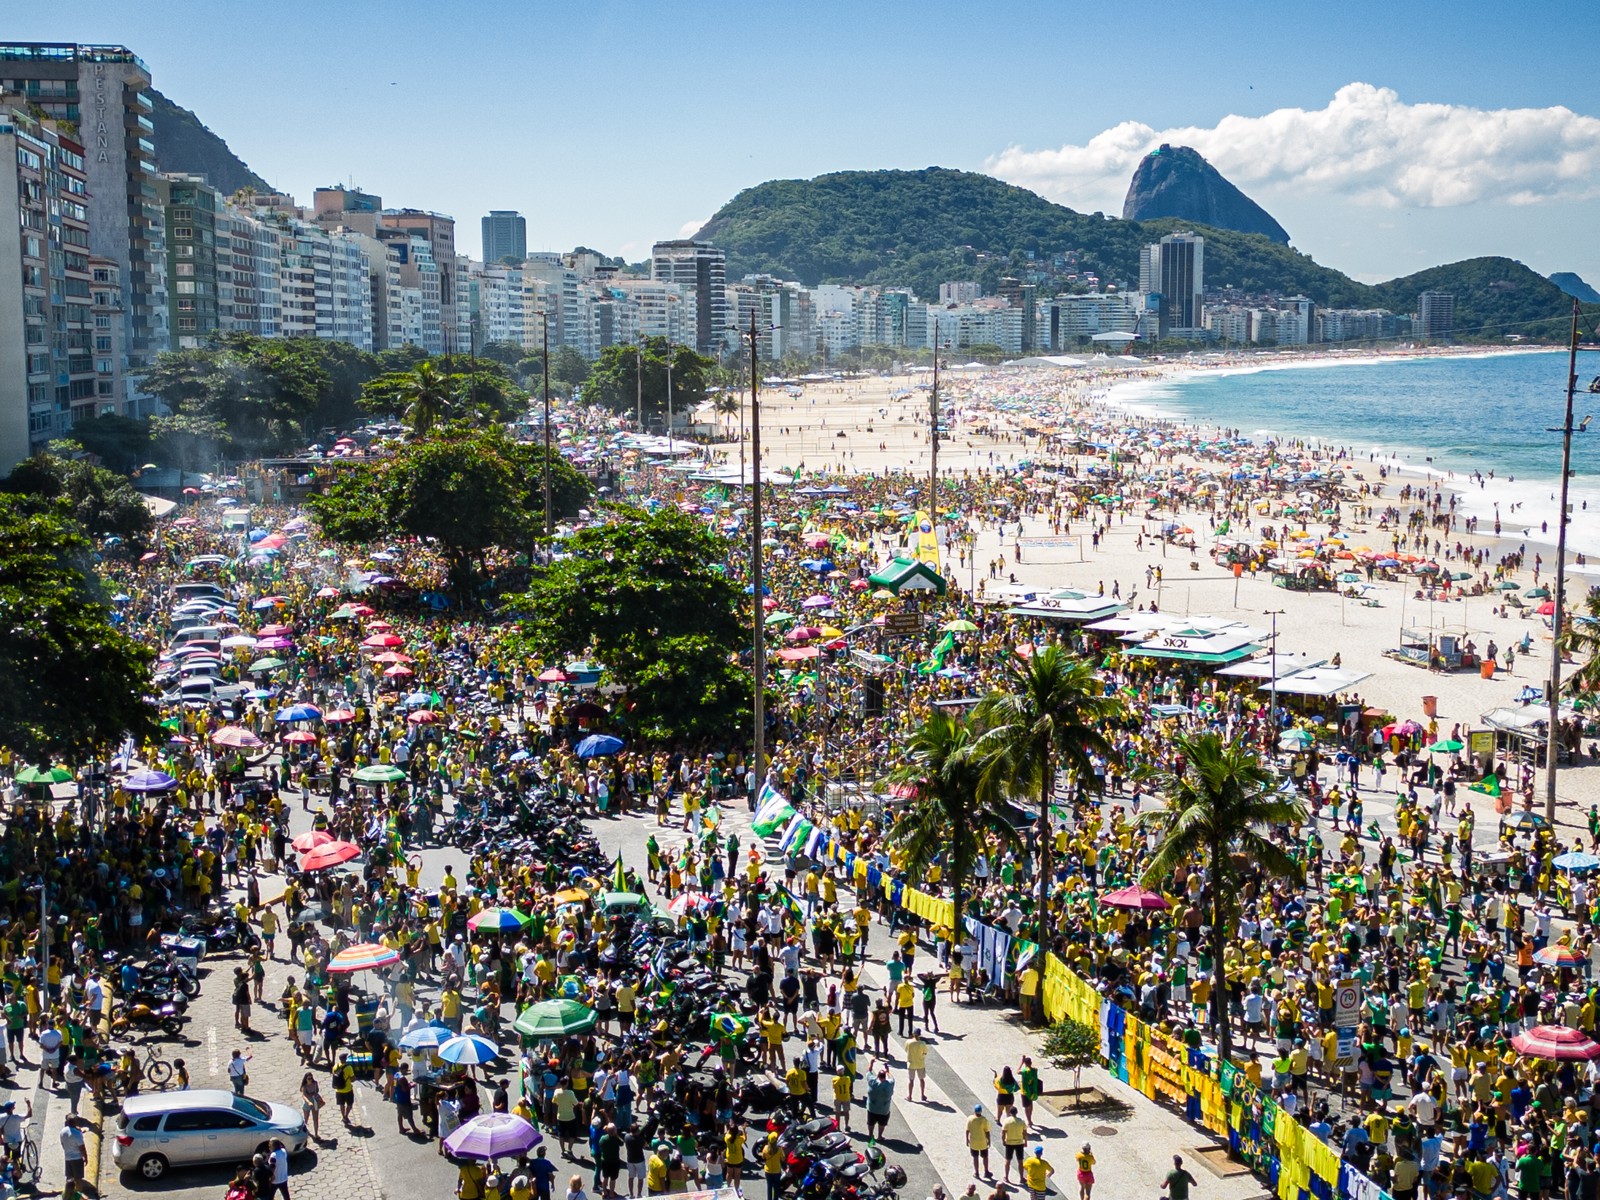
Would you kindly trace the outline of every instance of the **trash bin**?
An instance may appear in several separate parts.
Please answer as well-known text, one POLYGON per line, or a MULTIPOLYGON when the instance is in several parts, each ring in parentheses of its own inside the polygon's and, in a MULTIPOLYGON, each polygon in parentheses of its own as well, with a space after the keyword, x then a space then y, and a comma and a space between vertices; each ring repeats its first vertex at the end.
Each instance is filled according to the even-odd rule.
POLYGON ((1493 678, 1496 671, 1496 662, 1491 659, 1486 659, 1480 663, 1480 670, 1481 678, 1487 680, 1493 678))
POLYGON ((1437 716, 1437 697, 1432 695, 1425 695, 1421 697, 1421 703, 1424 714, 1432 718, 1437 716))

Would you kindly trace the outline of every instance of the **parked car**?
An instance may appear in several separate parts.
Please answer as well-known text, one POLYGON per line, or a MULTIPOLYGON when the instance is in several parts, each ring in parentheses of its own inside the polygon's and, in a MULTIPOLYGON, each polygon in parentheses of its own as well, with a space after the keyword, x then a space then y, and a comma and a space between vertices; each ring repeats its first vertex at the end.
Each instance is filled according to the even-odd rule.
POLYGON ((257 1151, 265 1152, 272 1137, 280 1138, 291 1155, 304 1151, 309 1135, 297 1108, 240 1096, 227 1089, 199 1089, 134 1096, 124 1100, 116 1121, 113 1161, 121 1172, 136 1172, 147 1181, 161 1178, 170 1167, 249 1161, 257 1151))

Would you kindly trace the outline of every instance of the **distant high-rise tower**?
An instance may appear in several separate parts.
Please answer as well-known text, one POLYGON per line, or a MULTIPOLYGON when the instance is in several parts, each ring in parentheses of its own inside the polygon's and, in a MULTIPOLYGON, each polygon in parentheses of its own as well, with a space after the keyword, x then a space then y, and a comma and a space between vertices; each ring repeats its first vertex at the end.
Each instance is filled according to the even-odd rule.
POLYGON ((726 268, 725 253, 709 243, 690 240, 657 242, 652 248, 652 278, 658 281, 675 283, 694 288, 696 315, 696 349, 701 353, 715 356, 720 352, 728 325, 727 300, 725 288, 726 268))
POLYGON ((508 257, 519 263, 527 258, 526 221, 520 213, 508 210, 492 210, 489 214, 481 219, 482 241, 482 261, 486 264, 497 264, 508 257))
POLYGON ((1450 293, 1428 291, 1419 294, 1417 332, 1425 340, 1448 340, 1453 336, 1454 296, 1450 293))
POLYGON ((1159 336, 1165 337, 1173 330, 1193 331, 1201 328, 1203 319, 1202 304, 1204 285, 1204 239, 1193 234, 1184 233, 1165 236, 1160 242, 1142 248, 1140 264, 1140 292, 1159 295, 1159 336))

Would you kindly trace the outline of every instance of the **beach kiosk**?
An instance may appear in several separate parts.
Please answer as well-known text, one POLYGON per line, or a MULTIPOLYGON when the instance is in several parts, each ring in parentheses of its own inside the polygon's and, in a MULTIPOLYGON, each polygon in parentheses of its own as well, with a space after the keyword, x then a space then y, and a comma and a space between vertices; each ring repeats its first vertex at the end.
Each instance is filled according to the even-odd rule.
POLYGON ((896 557, 867 578, 872 587, 885 589, 897 596, 905 592, 929 592, 941 596, 946 594, 947 587, 945 579, 927 563, 912 559, 896 557))

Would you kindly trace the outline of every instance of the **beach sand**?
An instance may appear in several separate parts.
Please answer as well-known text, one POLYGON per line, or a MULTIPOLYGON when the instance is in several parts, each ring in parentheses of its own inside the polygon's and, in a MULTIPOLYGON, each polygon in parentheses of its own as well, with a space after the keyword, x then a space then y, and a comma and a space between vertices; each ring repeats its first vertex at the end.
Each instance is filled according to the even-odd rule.
MULTIPOLYGON (((1014 521, 1002 533, 991 521, 980 527, 975 558, 980 565, 1002 556, 1019 583, 1038 589, 1120 587, 1121 598, 1147 603, 1157 596, 1146 585, 1146 568, 1161 565, 1165 576, 1157 600, 1165 613, 1229 617, 1267 629, 1277 609, 1278 651, 1341 659, 1342 667, 1372 673, 1355 690, 1364 703, 1425 722, 1423 696, 1436 696, 1441 736, 1459 723, 1463 731, 1481 727, 1481 713, 1512 704, 1523 686, 1543 687, 1549 675, 1551 635, 1537 617, 1493 616, 1500 594, 1433 603, 1415 600, 1417 580, 1377 584, 1374 608, 1332 592, 1290 592, 1272 585, 1268 573, 1236 579, 1207 555, 1205 518, 1191 510, 1181 515, 1197 529, 1198 553, 1150 540, 1167 513, 1142 522, 1133 513, 1116 516, 1097 548, 1090 545, 1088 524, 1074 524, 1069 532, 1082 535, 1083 563, 1059 549, 1029 551, 1029 538, 1055 533, 1041 520, 1024 519, 1022 562, 1014 562, 1014 521), (1478 672, 1435 673, 1385 657, 1384 651, 1398 646, 1401 627, 1468 633, 1481 648, 1492 638, 1503 647, 1532 634, 1532 655, 1518 658, 1513 672, 1484 680, 1478 672)), ((926 497, 929 477, 928 392, 915 390, 927 374, 810 385, 798 394, 767 389, 762 396, 763 467, 854 473, 900 471, 926 497)), ((1041 452, 1041 439, 1003 430, 981 435, 970 420, 972 376, 952 375, 941 382, 942 409, 959 414, 939 446, 939 472, 944 479, 982 468, 1060 458, 1041 452)), ((1600 800, 1600 766, 1582 765, 1560 771, 1558 824, 1580 828, 1590 804, 1600 800)), ((1102 400, 1116 375, 1060 385, 1080 402, 1102 400)), ((1362 523, 1345 523, 1356 544, 1387 547, 1390 534, 1362 523)), ((1392 499, 1405 483, 1420 484, 1426 476, 1416 470, 1390 475, 1383 497, 1392 499)), ((1477 802, 1480 831, 1495 828, 1492 800, 1466 791, 1477 802)), ((979 571, 961 571, 952 561, 945 572, 966 589, 979 571)), ((1492 546, 1494 538, 1453 535, 1450 539, 1492 546)), ((1536 808, 1543 809, 1544 779, 1541 771, 1536 782, 1536 808)), ((720 447, 732 463, 739 462, 735 441, 720 447)), ((1570 582, 1568 595, 1583 593, 1584 575, 1570 582)), ((1376 471, 1359 462, 1354 467, 1376 482, 1376 471)), ((1517 580, 1531 588, 1531 570, 1517 580)))

